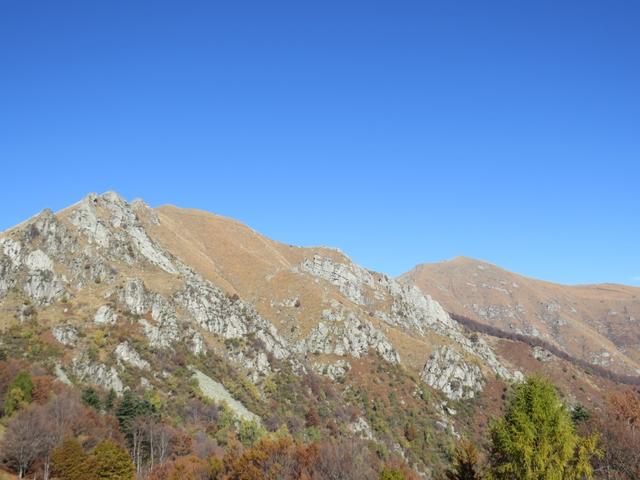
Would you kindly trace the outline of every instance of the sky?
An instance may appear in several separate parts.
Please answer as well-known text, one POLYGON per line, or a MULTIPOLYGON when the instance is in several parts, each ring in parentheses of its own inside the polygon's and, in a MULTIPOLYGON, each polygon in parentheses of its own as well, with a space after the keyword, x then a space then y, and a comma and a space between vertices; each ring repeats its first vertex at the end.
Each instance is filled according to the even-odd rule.
POLYGON ((0 0, 0 231, 47 208, 62 209, 91 192, 116 191, 129 200, 140 197, 153 206, 168 204, 206 210, 238 219, 270 237, 290 244, 336 246, 365 267, 398 276, 418 263, 439 261, 461 255, 483 259, 523 274, 563 283, 613 282, 640 285, 640 4, 636 1, 362 1, 134 1, 0 0))

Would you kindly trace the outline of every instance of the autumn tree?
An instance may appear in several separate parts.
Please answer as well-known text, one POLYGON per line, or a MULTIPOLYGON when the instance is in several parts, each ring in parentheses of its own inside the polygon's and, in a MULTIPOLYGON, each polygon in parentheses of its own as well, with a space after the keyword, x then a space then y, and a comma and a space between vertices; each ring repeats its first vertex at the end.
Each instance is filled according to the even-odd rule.
POLYGON ((510 480, 516 478, 520 480, 561 479, 592 479, 592 469, 589 461, 596 451, 596 437, 581 438, 575 431, 569 410, 560 400, 554 385, 540 377, 531 377, 524 383, 516 387, 503 418, 494 423, 491 428, 490 478, 497 480, 510 480))
POLYGON ((36 407, 30 407, 22 410, 15 415, 8 424, 0 448, 0 455, 5 464, 18 474, 18 478, 24 478, 36 461, 48 455, 53 446, 49 434, 49 429, 48 419, 43 416, 41 410, 36 407))
POLYGON ((313 463, 313 471, 317 478, 341 480, 341 479, 358 480, 368 480, 377 476, 376 470, 377 460, 368 449, 365 443, 356 439, 351 439, 347 440, 336 440, 324 443, 320 447, 317 456, 313 463))
POLYGON ((18 474, 31 470, 45 480, 49 479, 55 449, 67 438, 82 436, 88 446, 94 445, 100 440, 107 438, 119 438, 117 428, 112 417, 104 416, 83 405, 75 392, 65 387, 51 397, 45 405, 34 403, 14 414, 7 423, 7 432, 0 449, 1 456, 5 463, 18 474))
POLYGON ((414 470, 410 469, 404 461, 397 457, 393 457, 385 463, 380 473, 380 478, 381 480, 386 478, 404 480, 419 480, 418 476, 414 470))
POLYGON ((482 476, 480 472, 480 464, 478 451, 473 443, 467 440, 462 440, 455 450, 453 457, 453 466, 446 474, 446 478, 449 480, 481 480, 482 476))
POLYGON ((32 401, 39 404, 45 404, 53 394, 56 394, 60 389, 61 384, 52 377, 47 375, 42 376, 36 376, 32 378, 34 385, 32 393, 32 401))
POLYGON ((4 400, 8 392, 9 387, 20 371, 24 370, 25 366, 24 362, 14 359, 4 361, 0 361, 0 410, 4 411, 4 400))
POLYGON ((148 480, 209 480, 215 472, 221 468, 212 461, 208 462, 192 454, 187 456, 179 457, 172 461, 162 466, 154 468, 149 475, 148 480))
POLYGON ((29 373, 23 371, 19 373, 9 385, 4 400, 4 411, 5 415, 10 415, 20 408, 22 406, 31 402, 34 384, 29 373))
POLYGON ((255 420, 243 420, 240 422, 240 426, 238 430, 238 437, 242 444, 248 447, 254 444, 262 437, 267 433, 263 426, 255 420))
POLYGON ((96 480, 133 480, 135 476, 135 471, 134 466, 126 450, 110 440, 104 440, 97 445, 92 452, 88 460, 89 468, 96 480))
POLYGON ((623 480, 635 480, 640 478, 640 394, 628 388, 628 390, 613 393, 609 398, 602 412, 594 415, 589 420, 583 427, 587 431, 597 430, 600 434, 600 439, 603 451, 603 456, 595 461, 595 470, 608 478, 613 478, 623 480))
POLYGON ((248 480, 260 478, 280 478, 285 479, 298 478, 295 474, 297 468, 295 454, 296 446, 290 438, 272 439, 264 438, 253 447, 246 450, 233 462, 229 465, 228 474, 230 480, 248 480))
POLYGON ((89 471, 89 466, 87 461, 88 457, 84 451, 81 444, 76 438, 68 437, 52 452, 52 462, 54 475, 61 480, 83 480, 90 476, 89 471))
MULTIPOLYGON (((164 424, 154 415, 144 415, 136 417, 130 421, 129 432, 129 441, 133 460, 136 467, 136 473, 140 475, 144 467, 153 468, 156 464, 163 465, 171 453, 180 449, 174 450, 175 441, 178 434, 171 428, 164 424)), ((190 448, 188 451, 183 453, 190 453, 190 448)))

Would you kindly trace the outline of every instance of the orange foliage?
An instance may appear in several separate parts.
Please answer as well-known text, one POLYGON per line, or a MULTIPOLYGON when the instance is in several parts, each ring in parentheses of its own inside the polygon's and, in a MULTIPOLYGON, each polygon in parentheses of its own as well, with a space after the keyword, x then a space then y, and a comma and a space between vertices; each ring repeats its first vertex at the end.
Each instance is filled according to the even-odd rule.
POLYGON ((215 473, 216 465, 212 464, 193 455, 178 457, 174 460, 154 469, 149 475, 148 480, 208 480, 215 473))

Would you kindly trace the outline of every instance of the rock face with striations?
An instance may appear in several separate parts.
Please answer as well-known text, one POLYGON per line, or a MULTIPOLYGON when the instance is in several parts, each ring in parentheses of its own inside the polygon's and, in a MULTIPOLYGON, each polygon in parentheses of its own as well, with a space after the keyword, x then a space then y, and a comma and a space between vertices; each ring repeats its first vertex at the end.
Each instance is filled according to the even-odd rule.
POLYGON ((449 398, 455 400, 472 398, 483 388, 485 381, 480 368, 476 365, 465 361, 463 357, 456 351, 448 347, 442 347, 431 355, 421 374, 421 378, 429 385, 441 391, 449 398))

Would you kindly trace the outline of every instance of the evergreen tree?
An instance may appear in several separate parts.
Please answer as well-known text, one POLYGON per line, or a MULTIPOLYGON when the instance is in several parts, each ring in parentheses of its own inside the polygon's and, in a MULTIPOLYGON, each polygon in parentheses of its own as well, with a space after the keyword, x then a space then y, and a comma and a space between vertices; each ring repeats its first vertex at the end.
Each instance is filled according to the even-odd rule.
POLYGON ((107 411, 111 411, 113 409, 115 401, 117 397, 115 390, 112 387, 107 394, 104 403, 105 408, 107 411))
POLYGON ((86 405, 91 407, 99 411, 101 407, 101 402, 98 394, 95 389, 89 387, 84 389, 82 393, 82 402, 86 405))
POLYGON ((126 391, 116 411, 116 416, 121 428, 124 432, 128 433, 132 422, 136 417, 147 414, 151 414, 155 412, 154 408, 148 401, 140 399, 132 391, 126 391))
POLYGON ((110 440, 104 440, 95 447, 89 459, 89 465, 94 477, 98 480, 133 480, 135 475, 135 469, 127 451, 110 440))
POLYGON ((575 425, 580 423, 588 421, 592 414, 581 404, 577 404, 573 409, 571 413, 572 419, 575 425))
POLYGON ((592 478, 592 471, 589 461, 596 451, 596 437, 584 439, 576 434, 570 413, 566 407, 560 400, 553 385, 540 377, 530 377, 526 383, 517 386, 503 418, 493 424, 491 428, 491 462, 490 478, 497 480, 559 480, 588 479, 592 478))

